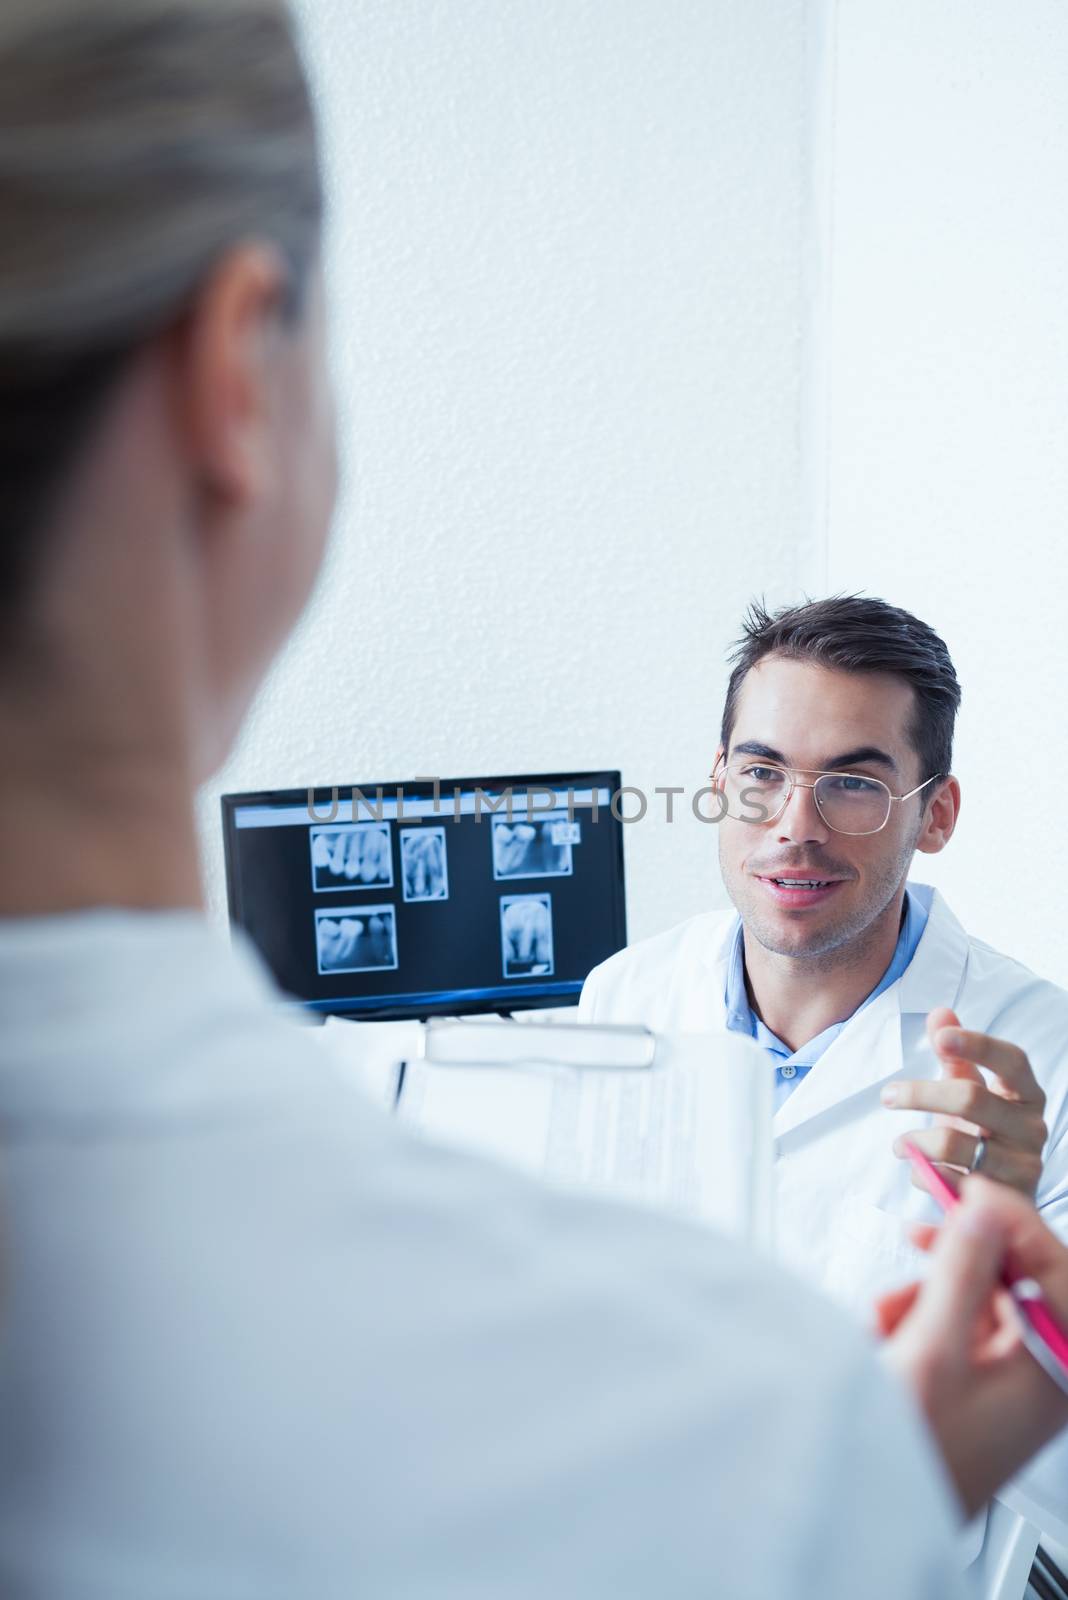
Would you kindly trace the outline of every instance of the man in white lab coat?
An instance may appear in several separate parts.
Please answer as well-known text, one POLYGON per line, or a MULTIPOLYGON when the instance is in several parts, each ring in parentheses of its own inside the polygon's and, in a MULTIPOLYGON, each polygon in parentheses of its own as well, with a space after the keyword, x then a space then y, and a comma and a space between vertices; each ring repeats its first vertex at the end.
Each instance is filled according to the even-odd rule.
MULTIPOLYGON (((953 728, 960 692, 946 645, 925 623, 876 599, 846 596, 786 609, 773 616, 754 606, 735 655, 711 781, 723 816, 717 829, 722 876, 736 910, 701 914, 606 961, 588 977, 581 1015, 598 1021, 643 1022, 658 1029, 742 1030, 764 1045, 776 1075, 777 1237, 782 1256, 866 1320, 873 1295, 915 1271, 906 1223, 936 1216, 931 1198, 914 1183, 901 1144, 907 1134, 951 1175, 973 1168, 1034 1198, 1048 1224, 1068 1235, 1068 993, 968 935, 938 892, 906 881, 915 853, 937 854, 950 842, 961 792, 951 772, 953 728)), ((1046 1524, 1066 1516, 1068 1473, 1057 1470, 1031 1513, 1046 1524)))

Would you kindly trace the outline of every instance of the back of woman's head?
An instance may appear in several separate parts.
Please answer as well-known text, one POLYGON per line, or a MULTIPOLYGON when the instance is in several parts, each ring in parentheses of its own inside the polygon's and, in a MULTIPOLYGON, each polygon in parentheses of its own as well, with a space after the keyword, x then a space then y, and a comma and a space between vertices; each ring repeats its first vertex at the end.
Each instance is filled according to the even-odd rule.
POLYGON ((286 264, 291 290, 289 308, 295 313, 318 242, 322 203, 313 117, 288 10, 281 0, 4 0, 0 13, 0 561, 0 636, 16 615, 45 552, 50 508, 111 381, 142 343, 178 317, 218 259, 240 240, 259 239, 274 245, 286 264))

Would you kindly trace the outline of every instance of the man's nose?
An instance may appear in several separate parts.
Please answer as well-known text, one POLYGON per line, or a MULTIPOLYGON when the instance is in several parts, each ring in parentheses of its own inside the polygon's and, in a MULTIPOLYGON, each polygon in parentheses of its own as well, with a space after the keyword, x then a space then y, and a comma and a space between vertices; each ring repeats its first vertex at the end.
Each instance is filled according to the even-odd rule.
POLYGON ((816 806, 813 787, 796 785, 785 808, 774 825, 779 843, 789 844, 826 843, 831 833, 816 806))

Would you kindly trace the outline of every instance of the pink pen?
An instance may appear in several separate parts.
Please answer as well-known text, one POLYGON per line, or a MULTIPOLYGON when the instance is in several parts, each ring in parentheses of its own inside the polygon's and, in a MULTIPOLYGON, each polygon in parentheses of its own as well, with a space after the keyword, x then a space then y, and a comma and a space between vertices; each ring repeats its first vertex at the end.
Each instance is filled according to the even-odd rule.
MULTIPOLYGON (((1006 1266, 1002 1274, 1002 1282, 1011 1295, 1019 1313, 1021 1338, 1029 1352, 1061 1389, 1068 1393, 1068 1337, 1056 1320, 1035 1280, 1006 1266)), ((947 1213, 958 1204, 960 1199, 934 1165, 910 1140, 904 1140, 904 1149, 915 1169, 923 1174, 930 1193, 947 1213)))

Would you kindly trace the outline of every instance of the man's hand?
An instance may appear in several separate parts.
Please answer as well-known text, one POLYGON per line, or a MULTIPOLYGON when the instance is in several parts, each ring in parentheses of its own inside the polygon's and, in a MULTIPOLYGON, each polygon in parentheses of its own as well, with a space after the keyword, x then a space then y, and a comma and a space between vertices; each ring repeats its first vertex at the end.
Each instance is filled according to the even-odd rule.
POLYGON ((932 1273, 924 1285, 912 1285, 882 1299, 876 1309, 887 1358, 913 1391, 937 1439, 968 1517, 1068 1423, 1068 1393, 1058 1387, 1020 1342, 1016 1309, 998 1280, 1005 1262, 1037 1280, 1056 1319, 1068 1329, 1068 1250, 1046 1229, 1032 1205, 1004 1186, 977 1177, 964 1180, 961 1203, 941 1229, 920 1226, 912 1231, 917 1244, 932 1251, 932 1273))
MULTIPOLYGON (((981 1166, 983 1174, 1033 1199, 1042 1170, 1042 1154, 1048 1132, 1044 1119, 1045 1096, 1023 1051, 1005 1041, 962 1029, 955 1014, 946 1007, 932 1012, 927 1021, 928 1037, 945 1070, 939 1080, 914 1080, 892 1083, 882 1093, 883 1104, 897 1108, 936 1112, 934 1125, 901 1135, 894 1143, 894 1153, 905 1159, 904 1141, 909 1139, 934 1162, 953 1185, 972 1167, 980 1135, 987 1143, 981 1166), (989 1087, 978 1067, 987 1067, 996 1077, 989 1087)), ((915 1173, 912 1181, 923 1188, 915 1173)))

